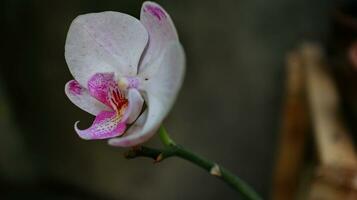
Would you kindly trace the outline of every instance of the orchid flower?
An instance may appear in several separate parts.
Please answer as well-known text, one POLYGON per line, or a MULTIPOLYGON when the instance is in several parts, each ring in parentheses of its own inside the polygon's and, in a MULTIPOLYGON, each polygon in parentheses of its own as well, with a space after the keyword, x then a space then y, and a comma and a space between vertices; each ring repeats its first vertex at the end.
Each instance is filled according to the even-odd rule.
POLYGON ((65 85, 65 93, 72 102, 80 108, 89 113, 96 116, 94 122, 89 128, 82 130, 78 128, 78 120, 75 124, 74 129, 80 137, 87 140, 108 139, 109 145, 124 147, 134 146, 143 143, 153 136, 172 107, 182 83, 185 69, 185 58, 183 49, 179 41, 175 27, 170 17, 162 7, 152 2, 145 2, 141 8, 140 20, 123 13, 111 11, 81 15, 73 20, 68 33, 65 46, 65 58, 70 71, 74 78, 65 85))

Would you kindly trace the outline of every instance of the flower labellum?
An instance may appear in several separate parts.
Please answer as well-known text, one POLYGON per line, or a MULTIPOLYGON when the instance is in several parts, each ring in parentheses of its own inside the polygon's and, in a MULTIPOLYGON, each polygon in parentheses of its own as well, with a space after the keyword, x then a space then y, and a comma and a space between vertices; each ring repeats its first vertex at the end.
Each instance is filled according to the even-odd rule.
POLYGON ((82 130, 77 127, 79 122, 75 122, 75 130, 81 138, 88 140, 101 139, 108 139, 109 145, 124 147, 134 146, 142 143, 149 139, 157 130, 173 105, 183 80, 185 68, 185 56, 174 25, 170 17, 162 7, 152 2, 144 2, 141 11, 140 20, 123 13, 110 11, 81 15, 73 20, 68 33, 65 46, 65 58, 74 80, 69 81, 65 86, 65 92, 68 97, 75 105, 91 114, 96 116, 94 122, 89 128, 82 130))

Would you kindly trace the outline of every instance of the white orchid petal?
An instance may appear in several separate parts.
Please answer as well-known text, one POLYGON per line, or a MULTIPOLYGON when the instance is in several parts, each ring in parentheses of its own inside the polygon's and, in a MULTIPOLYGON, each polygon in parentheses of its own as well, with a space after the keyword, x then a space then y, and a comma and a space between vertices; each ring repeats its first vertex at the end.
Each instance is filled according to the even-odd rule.
POLYGON ((141 113, 144 102, 144 100, 138 90, 136 89, 130 88, 132 89, 129 89, 127 97, 129 103, 125 114, 123 118, 126 122, 126 123, 130 124, 134 122, 138 117, 140 114, 141 113))
POLYGON ((145 2, 142 7, 141 12, 140 20, 147 30, 149 34, 149 42, 144 56, 139 69, 139 73, 149 76, 153 73, 150 73, 156 65, 153 65, 153 62, 157 61, 159 57, 168 44, 173 41, 178 41, 178 37, 176 29, 170 17, 166 11, 159 5, 153 2, 145 2))
POLYGON ((65 86, 65 92, 71 102, 83 110, 93 115, 98 115, 101 111, 106 110, 110 110, 110 108, 105 105, 97 100, 91 96, 89 94, 86 88, 81 87, 77 81, 73 80, 70 80, 65 86))
POLYGON ((109 140, 110 145, 123 147, 134 146, 144 142, 153 136, 172 107, 182 83, 185 69, 185 59, 184 52, 181 46, 177 41, 168 45, 163 55, 162 61, 158 70, 154 77, 143 83, 146 95, 144 97, 146 101, 148 109, 147 117, 145 123, 143 124, 143 120, 134 123, 135 131, 129 129, 126 134, 119 138, 114 138, 109 140))
POLYGON ((70 70, 75 79, 82 85, 87 87, 87 82, 90 77, 96 73, 115 72, 122 76, 134 76, 137 72, 137 68, 140 58, 148 40, 148 34, 145 28, 140 21, 133 17, 123 13, 107 11, 108 12, 86 14, 77 17, 72 23, 69 30, 65 46, 65 57, 70 70))
POLYGON ((170 109, 175 100, 183 81, 185 70, 185 56, 184 51, 180 43, 176 42, 171 42, 164 51, 162 55, 161 62, 158 69, 152 78, 146 81, 143 81, 143 90, 145 90, 148 95, 154 96, 167 107, 170 109))

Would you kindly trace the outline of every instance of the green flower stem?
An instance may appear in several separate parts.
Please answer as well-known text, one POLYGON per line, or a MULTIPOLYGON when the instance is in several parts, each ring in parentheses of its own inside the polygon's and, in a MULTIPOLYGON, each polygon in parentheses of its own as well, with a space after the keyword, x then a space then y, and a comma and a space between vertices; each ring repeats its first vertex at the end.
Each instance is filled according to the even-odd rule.
POLYGON ((247 199, 254 200, 261 200, 262 198, 246 183, 241 179, 226 169, 219 165, 211 161, 201 157, 197 155, 177 144, 170 138, 167 132, 162 125, 159 131, 160 138, 165 146, 165 148, 161 149, 156 149, 143 146, 134 148, 126 153, 125 156, 127 159, 131 159, 139 157, 145 157, 152 158, 156 162, 162 161, 167 158, 172 157, 179 157, 188 161, 202 168, 207 171, 212 175, 222 180, 247 199))
POLYGON ((171 139, 166 130, 164 127, 165 126, 160 126, 159 133, 160 138, 164 145, 166 146, 175 145, 175 142, 171 139))

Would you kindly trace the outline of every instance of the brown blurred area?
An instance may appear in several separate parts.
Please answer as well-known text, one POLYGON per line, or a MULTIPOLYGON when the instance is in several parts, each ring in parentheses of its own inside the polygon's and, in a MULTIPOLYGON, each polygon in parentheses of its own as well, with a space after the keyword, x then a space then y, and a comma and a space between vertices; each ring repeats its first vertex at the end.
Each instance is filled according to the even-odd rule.
MULTIPOLYGON (((140 159, 128 161, 121 156, 123 150, 107 146, 104 141, 84 141, 78 138, 73 129, 74 122, 81 119, 84 128, 93 118, 70 103, 64 93, 64 84, 72 78, 64 60, 64 44, 67 31, 72 20, 79 14, 109 10, 120 11, 138 17, 142 1, 126 0, 103 0, 43 1, 1 0, 0 5, 1 12, 0 97, 0 199, 21 199, 25 197, 39 199, 124 199, 128 200, 155 199, 177 200, 182 199, 237 199, 236 193, 218 180, 209 176, 202 170, 182 160, 171 159, 159 164, 153 165, 150 160, 140 159)), ((335 3, 331 0, 253 0, 249 1, 239 0, 203 1, 195 0, 165 1, 158 1, 169 12, 175 23, 187 55, 187 72, 183 88, 172 111, 165 124, 174 139, 198 153, 222 164, 244 179, 266 198, 270 196, 272 172, 280 123, 281 106, 285 75, 284 61, 287 52, 304 38, 312 38, 323 41, 327 36, 329 12, 335 3)), ((160 145, 156 137, 148 145, 156 146, 160 145)))
POLYGON ((286 71, 285 92, 282 116, 282 121, 277 154, 276 167, 274 172, 272 197, 277 200, 294 199, 324 200, 357 199, 357 168, 356 139, 356 122, 357 52, 357 1, 344 1, 333 8, 329 17, 330 28, 326 42, 312 42, 308 40, 299 43, 294 49, 290 50, 286 59, 286 71))

